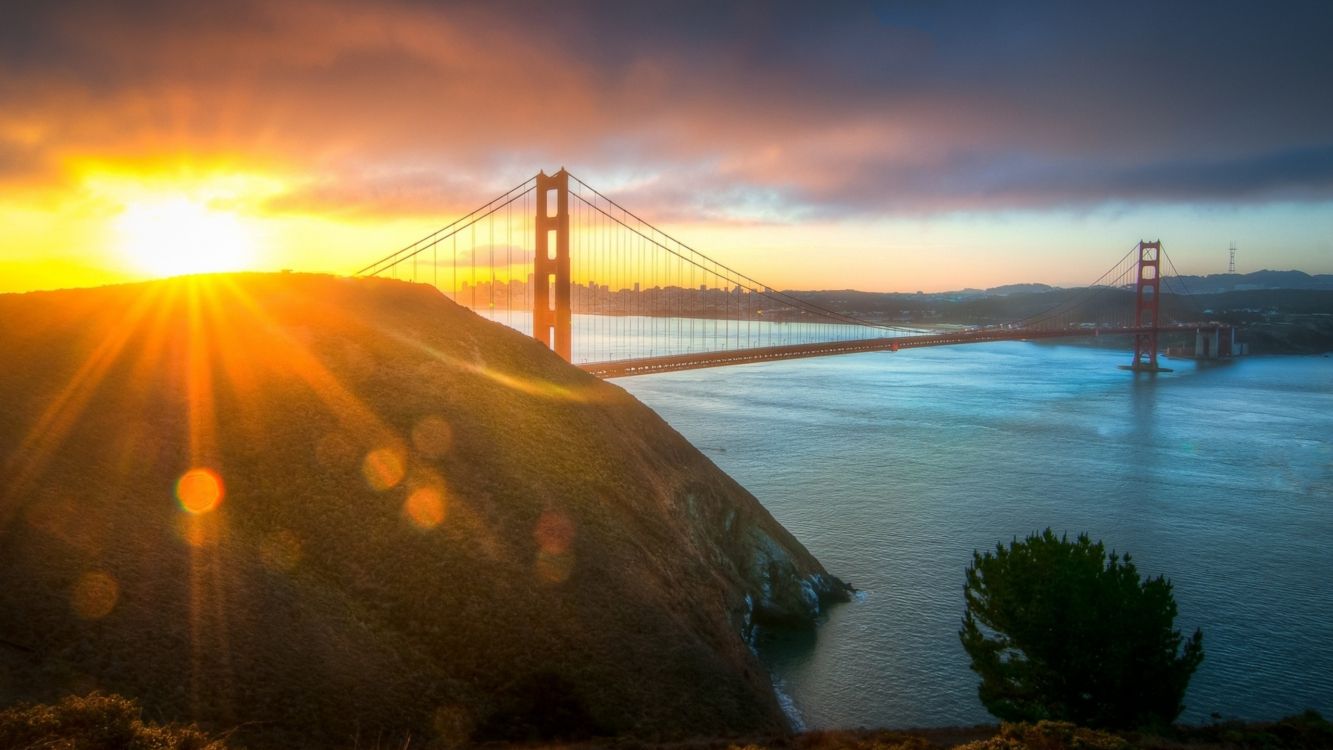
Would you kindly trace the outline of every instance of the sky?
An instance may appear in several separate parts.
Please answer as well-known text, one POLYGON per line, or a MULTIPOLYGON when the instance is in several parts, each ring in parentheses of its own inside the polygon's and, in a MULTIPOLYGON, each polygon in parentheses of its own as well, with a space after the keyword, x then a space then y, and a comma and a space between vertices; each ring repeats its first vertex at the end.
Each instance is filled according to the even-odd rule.
POLYGON ((216 267, 348 273, 443 225, 539 171, 564 168, 694 247, 775 287, 929 291, 1029 282, 1069 285, 1091 282, 1140 239, 1161 239, 1181 273, 1224 273, 1233 241, 1240 272, 1269 268, 1333 273, 1333 6, 1327 2, 964 3, 960 2, 457 2, 391 1, 47 2, 0 5, 0 292, 100 284, 216 267))

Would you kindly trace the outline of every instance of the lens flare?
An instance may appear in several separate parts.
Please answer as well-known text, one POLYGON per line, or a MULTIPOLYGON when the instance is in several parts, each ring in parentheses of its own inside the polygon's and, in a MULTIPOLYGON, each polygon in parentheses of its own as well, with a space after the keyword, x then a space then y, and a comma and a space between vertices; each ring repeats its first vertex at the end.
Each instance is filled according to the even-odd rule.
POLYGON ((212 511, 220 505, 224 495, 222 479, 214 472, 206 468, 193 468, 183 474, 177 482, 176 495, 183 509, 190 513, 198 515, 212 511))
POLYGON ((546 511, 541 516, 533 532, 534 538, 543 553, 555 555, 563 554, 568 551, 575 534, 574 523, 565 515, 555 511, 546 511))
POLYGON ((113 610, 119 598, 119 587, 114 578, 103 572, 96 571, 83 574, 76 583, 71 592, 70 598, 71 606, 76 615, 83 619, 94 620, 103 618, 113 610))
POLYGON ((398 485, 403 479, 405 472, 405 468, 403 459, 399 452, 391 448, 379 448, 368 453, 363 461, 362 470, 366 480, 371 487, 378 491, 385 491, 398 485))
POLYGON ((445 499, 441 491, 432 487, 422 487, 412 492, 404 505, 404 512, 408 519, 417 527, 424 530, 432 529, 438 526, 445 520, 447 513, 445 499))

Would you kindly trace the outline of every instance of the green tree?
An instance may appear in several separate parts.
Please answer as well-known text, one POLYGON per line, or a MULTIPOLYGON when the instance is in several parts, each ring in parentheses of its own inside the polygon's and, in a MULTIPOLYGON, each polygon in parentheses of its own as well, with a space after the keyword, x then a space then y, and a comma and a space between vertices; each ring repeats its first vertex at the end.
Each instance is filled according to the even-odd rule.
POLYGON ((989 712, 1006 721, 1068 720, 1085 726, 1118 728, 1168 724, 1179 715, 1188 681, 1203 658, 1202 633, 1197 630, 1187 641, 1173 625, 1177 612, 1170 581, 1160 577, 1141 580, 1128 554, 1121 557, 1081 534, 1073 543, 1049 530, 983 554, 976 551, 966 573, 964 618, 959 634, 974 671, 980 674, 979 697, 989 712))

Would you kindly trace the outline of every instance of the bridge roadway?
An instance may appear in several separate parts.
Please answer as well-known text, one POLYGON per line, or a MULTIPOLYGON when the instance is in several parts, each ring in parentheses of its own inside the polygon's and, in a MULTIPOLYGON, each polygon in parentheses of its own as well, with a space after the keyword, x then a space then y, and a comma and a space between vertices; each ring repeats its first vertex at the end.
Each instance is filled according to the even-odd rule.
MULTIPOLYGON (((1152 333, 1152 327, 1108 327, 1104 328, 1026 329, 1017 328, 967 329, 932 334, 823 343, 801 344, 709 352, 692 353, 581 364, 580 368, 601 379, 782 360, 876 351, 896 351, 903 349, 999 341, 1134 335, 1152 333)), ((1163 326, 1156 329, 1158 333, 1191 332, 1216 327, 1205 324, 1163 326)))

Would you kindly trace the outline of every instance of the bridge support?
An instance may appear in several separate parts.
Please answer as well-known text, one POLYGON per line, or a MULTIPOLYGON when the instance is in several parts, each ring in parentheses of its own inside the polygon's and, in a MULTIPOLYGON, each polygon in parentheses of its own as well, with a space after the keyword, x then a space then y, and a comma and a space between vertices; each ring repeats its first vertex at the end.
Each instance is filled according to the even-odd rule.
POLYGON ((1135 334, 1135 349, 1134 358, 1128 369, 1146 372, 1171 371, 1158 364, 1158 330, 1160 326, 1160 272, 1161 244, 1158 240, 1153 242, 1139 241, 1138 252, 1135 316, 1135 328, 1149 330, 1135 334))
POLYGON ((567 361, 572 361, 571 300, 568 174, 563 168, 554 175, 548 176, 542 171, 536 178, 536 197, 533 314, 533 335, 567 361))
POLYGON ((1236 341, 1236 329, 1232 326, 1219 326, 1196 329, 1194 356, 1195 360, 1209 360, 1228 359, 1245 353, 1245 344, 1236 341))
POLYGON ((1214 359, 1221 356, 1221 333, 1218 328, 1206 329, 1201 328, 1196 330, 1195 350, 1194 355, 1196 359, 1214 359))

